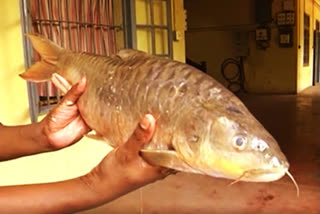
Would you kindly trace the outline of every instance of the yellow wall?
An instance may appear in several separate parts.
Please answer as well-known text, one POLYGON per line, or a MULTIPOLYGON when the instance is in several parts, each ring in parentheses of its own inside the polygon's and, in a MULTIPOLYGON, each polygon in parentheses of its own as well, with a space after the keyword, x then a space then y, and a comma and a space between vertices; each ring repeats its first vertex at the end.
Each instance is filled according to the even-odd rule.
POLYGON ((313 71, 313 51, 314 53, 313 44, 313 34, 315 27, 315 20, 319 20, 319 0, 298 0, 298 14, 300 14, 298 26, 298 44, 301 48, 298 49, 298 55, 297 53, 298 58, 297 65, 298 68, 297 73, 297 92, 299 92, 309 86, 312 85, 313 71), (310 56, 310 61, 308 66, 304 66, 303 64, 303 60, 304 34, 304 13, 308 14, 310 17, 310 51, 309 58, 310 56))
POLYGON ((1 102, 0 109, 0 121, 5 124, 23 123, 28 122, 28 117, 29 113, 27 108, 28 102, 27 98, 26 85, 22 79, 18 78, 18 74, 22 72, 24 68, 24 62, 22 44, 22 36, 19 15, 19 6, 18 1, 7 1, 1 1, 0 14, 0 48, 0 82, 1 86, 0 95, 1 102))
MULTIPOLYGON (((294 43, 292 48, 280 48, 278 44, 278 28, 275 24, 271 24, 271 34, 270 47, 265 50, 256 49, 255 30, 257 26, 255 22, 254 7, 254 0, 244 0, 240 1, 236 0, 225 1, 213 0, 204 0, 200 1, 186 0, 185 5, 188 12, 188 29, 186 33, 186 49, 187 57, 198 62, 203 61, 207 62, 208 73, 224 84, 227 84, 220 72, 220 66, 224 59, 233 56, 233 47, 232 45, 234 32, 239 31, 244 31, 249 33, 249 56, 244 59, 245 77, 246 75, 245 87, 249 92, 258 93, 294 93, 310 85, 312 81, 312 67, 313 53, 310 54, 310 66, 302 68, 301 64, 302 60, 301 52, 303 51, 303 38, 299 35, 297 35, 299 23, 303 20, 303 16, 293 28, 293 33, 294 43), (298 45, 302 46, 298 50, 298 45), (300 36, 298 41, 297 36, 300 36)), ((276 14, 282 10, 282 0, 272 0, 272 15, 274 20, 276 20, 276 14)), ((306 9, 311 13, 317 14, 319 10, 318 4, 312 7, 311 0, 306 0, 306 9)), ((304 4, 304 0, 297 0, 300 4, 299 8, 304 4)), ((300 34, 304 31, 299 28, 300 34)), ((313 39, 310 43, 312 46, 313 39)), ((313 35, 312 31, 309 35, 313 35)))

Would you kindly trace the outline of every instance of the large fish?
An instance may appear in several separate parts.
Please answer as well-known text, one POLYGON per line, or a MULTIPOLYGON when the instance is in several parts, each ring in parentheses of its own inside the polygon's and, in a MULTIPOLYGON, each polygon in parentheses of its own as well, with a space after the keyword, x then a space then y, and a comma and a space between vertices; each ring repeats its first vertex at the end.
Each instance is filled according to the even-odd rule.
POLYGON ((78 53, 63 49, 47 39, 33 35, 28 35, 35 49, 40 55, 42 59, 21 75, 24 79, 35 82, 48 81, 53 73, 58 73, 72 84, 77 83, 81 77, 86 76, 88 80, 88 86, 78 103, 81 115, 89 126, 96 132, 98 136, 106 140, 115 147, 124 142, 128 138, 143 115, 149 113, 157 117, 157 128, 152 141, 142 151, 143 157, 150 163, 186 172, 198 173, 216 177, 222 177, 238 181, 267 182, 280 179, 285 173, 292 179, 298 190, 296 183, 288 170, 289 164, 276 141, 252 115, 240 100, 210 76, 184 63, 149 55, 143 52, 132 50, 121 50, 117 55, 109 56, 101 56, 84 53, 78 53))

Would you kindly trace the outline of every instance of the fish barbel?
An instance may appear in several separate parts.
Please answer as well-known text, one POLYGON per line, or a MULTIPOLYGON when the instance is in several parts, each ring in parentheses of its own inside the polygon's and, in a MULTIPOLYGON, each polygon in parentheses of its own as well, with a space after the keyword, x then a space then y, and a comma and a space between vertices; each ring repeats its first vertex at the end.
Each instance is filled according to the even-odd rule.
POLYGON ((42 60, 37 62, 20 76, 24 79, 35 82, 48 81, 53 73, 57 73, 73 84, 77 83, 81 77, 86 76, 88 83, 87 88, 78 101, 79 110, 83 118, 91 129, 95 130, 98 136, 106 140, 114 147, 126 141, 144 114, 153 114, 157 120, 157 128, 152 141, 142 151, 142 156, 150 163, 186 172, 198 173, 216 177, 221 177, 238 181, 267 182, 279 179, 286 174, 295 182, 288 170, 289 164, 276 141, 254 117, 240 100, 224 87, 211 77, 193 67, 180 62, 149 55, 143 52, 132 50, 121 50, 118 54, 111 56, 101 56, 84 53, 78 53, 63 49, 45 38, 33 35, 28 35, 35 49, 40 55, 42 60))

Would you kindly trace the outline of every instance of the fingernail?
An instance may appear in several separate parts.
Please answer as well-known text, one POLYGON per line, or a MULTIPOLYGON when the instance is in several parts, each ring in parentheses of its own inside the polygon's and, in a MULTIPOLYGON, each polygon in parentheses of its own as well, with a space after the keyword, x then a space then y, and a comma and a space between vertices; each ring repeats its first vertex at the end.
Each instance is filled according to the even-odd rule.
POLYGON ((147 116, 146 114, 140 123, 140 127, 144 130, 147 130, 148 129, 150 125, 150 121, 152 120, 153 116, 149 114, 147 114, 147 116))
POLYGON ((50 120, 54 122, 56 122, 56 118, 52 116, 50 116, 50 120))
POLYGON ((55 77, 53 78, 57 78, 57 77, 56 73, 53 73, 51 77, 51 78, 55 77))
POLYGON ((149 123, 148 118, 144 117, 144 119, 140 122, 139 126, 140 124, 140 126, 143 130, 147 130, 149 126, 149 123))
POLYGON ((81 85, 82 84, 86 81, 86 77, 84 75, 80 80, 81 85))
POLYGON ((87 84, 87 80, 85 76, 81 77, 81 78, 78 83, 78 87, 77 85, 78 89, 82 90, 87 84))
POLYGON ((56 73, 53 74, 55 78, 56 78, 60 81, 63 82, 64 80, 61 76, 56 73))
POLYGON ((66 105, 69 106, 73 105, 73 102, 71 101, 66 101, 66 105))

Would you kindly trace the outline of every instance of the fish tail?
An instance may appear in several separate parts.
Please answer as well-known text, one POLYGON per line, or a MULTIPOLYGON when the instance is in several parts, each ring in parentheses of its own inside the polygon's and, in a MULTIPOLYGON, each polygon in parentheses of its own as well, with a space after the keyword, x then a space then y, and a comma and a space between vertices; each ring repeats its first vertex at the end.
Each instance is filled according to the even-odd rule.
POLYGON ((34 35, 30 34, 29 34, 27 35, 26 35, 30 40, 32 44, 34 49, 39 53, 41 57, 41 61, 37 62, 34 64, 26 71, 19 76, 23 78, 23 79, 34 82, 42 82, 50 80, 50 79, 52 75, 56 71, 56 67, 60 53, 64 51, 65 50, 51 41, 41 36, 34 35))

